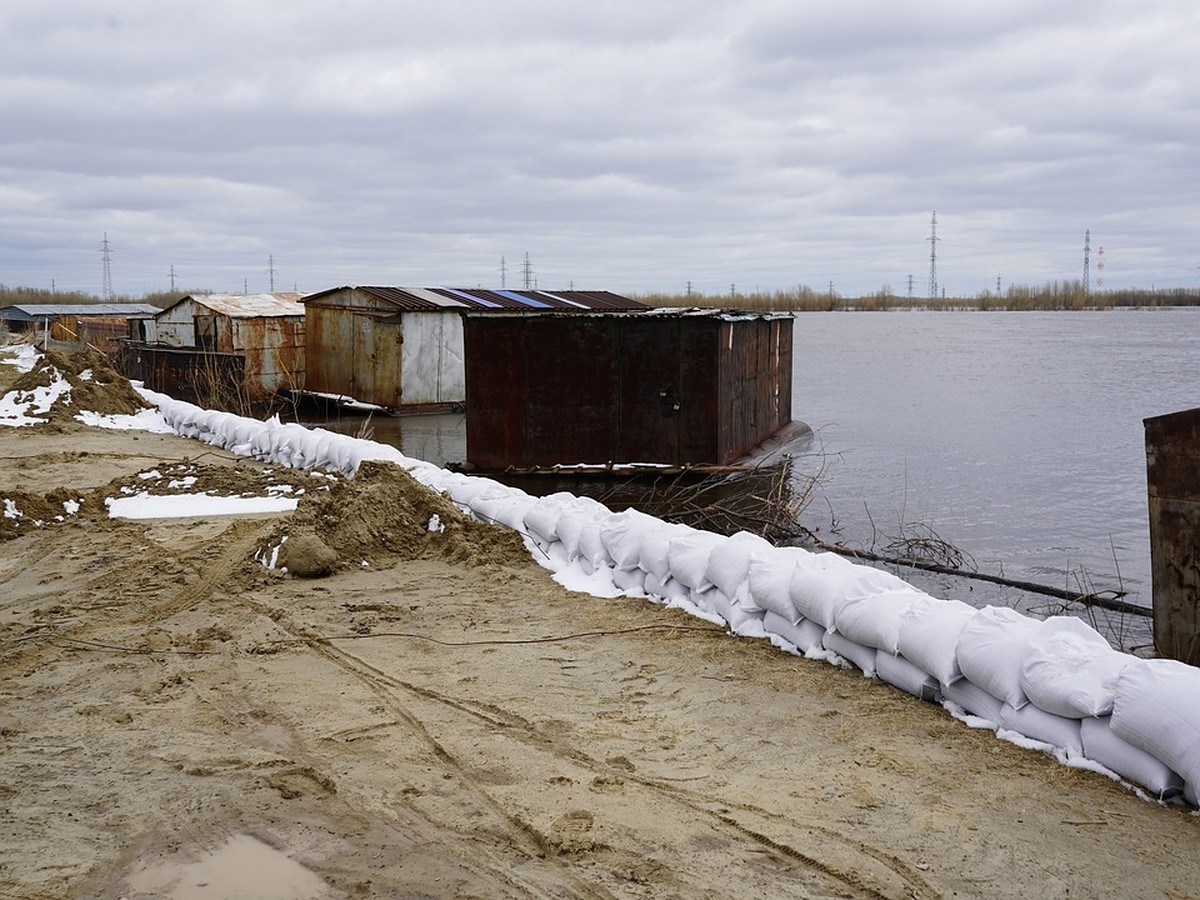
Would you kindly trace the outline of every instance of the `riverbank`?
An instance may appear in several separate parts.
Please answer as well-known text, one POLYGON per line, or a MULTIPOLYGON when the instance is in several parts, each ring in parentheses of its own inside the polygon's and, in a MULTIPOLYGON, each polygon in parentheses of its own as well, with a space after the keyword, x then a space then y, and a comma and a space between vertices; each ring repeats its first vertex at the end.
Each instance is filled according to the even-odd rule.
MULTIPOLYGON (((173 435, 99 429, 61 420, 25 428, 0 428, 0 483, 89 505, 0 543, 0 893, 28 897, 236 897, 258 888, 263 896, 689 896, 987 897, 1191 896, 1195 882, 1186 848, 1200 836, 1200 818, 1145 800, 1123 785, 969 728, 939 708, 849 670, 795 657, 645 600, 598 598, 566 590, 534 563, 510 531, 471 521, 390 466, 371 466, 369 478, 345 480, 265 465, 173 435), (109 518, 103 497, 128 497, 189 478, 188 490, 296 496, 294 513, 135 520, 109 518), (271 572, 254 558, 319 519, 325 522, 331 574, 315 579, 271 572)), ((291 561, 321 561, 311 546, 291 561)))

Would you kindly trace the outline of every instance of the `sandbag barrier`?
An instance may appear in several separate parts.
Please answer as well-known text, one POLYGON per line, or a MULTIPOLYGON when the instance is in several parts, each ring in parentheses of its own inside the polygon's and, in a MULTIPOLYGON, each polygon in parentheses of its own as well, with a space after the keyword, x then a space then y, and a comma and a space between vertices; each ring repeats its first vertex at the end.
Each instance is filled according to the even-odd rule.
POLYGON ((1048 752, 1065 764, 1100 771, 1160 801, 1196 806, 1200 787, 1200 669, 1173 660, 1141 658, 1118 651, 1082 620, 1064 615, 1039 621, 1003 607, 978 608, 928 595, 894 575, 829 553, 775 545, 746 531, 727 537, 664 521, 631 509, 616 514, 595 500, 562 493, 538 498, 485 477, 461 475, 405 456, 392 446, 270 419, 262 421, 202 408, 142 389, 177 433, 244 455, 299 468, 321 468, 353 475, 365 460, 393 461, 479 519, 518 530, 536 560, 567 584, 573 571, 588 581, 589 591, 604 596, 643 596, 728 626, 735 635, 768 639, 787 652, 856 668, 923 700, 942 704, 951 714, 1022 745, 1048 752))

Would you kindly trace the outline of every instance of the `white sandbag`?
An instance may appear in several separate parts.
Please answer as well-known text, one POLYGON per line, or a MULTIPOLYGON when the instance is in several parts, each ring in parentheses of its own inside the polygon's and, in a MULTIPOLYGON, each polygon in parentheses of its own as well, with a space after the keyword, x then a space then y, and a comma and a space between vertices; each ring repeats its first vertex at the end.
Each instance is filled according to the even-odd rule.
POLYGON ((577 496, 571 504, 563 509, 556 524, 557 535, 573 560, 579 553, 579 538, 585 526, 601 518, 611 515, 610 511, 597 501, 577 496))
POLYGON ((763 626, 766 631, 782 638, 795 646, 800 653, 807 654, 813 649, 823 647, 822 641, 825 633, 825 628, 810 620, 802 619, 796 624, 770 610, 766 610, 763 619, 763 626))
POLYGON ((645 591, 646 573, 638 567, 628 569, 615 568, 612 573, 612 578, 614 586, 623 591, 636 593, 645 591))
POLYGON ((1136 659, 1123 668, 1118 679, 1111 724, 1114 733, 1160 760, 1182 776, 1188 784, 1200 784, 1200 669, 1175 660, 1163 659, 1136 659))
POLYGON ((773 547, 751 555, 748 575, 749 599, 760 608, 771 611, 793 623, 798 623, 803 616, 796 610, 791 598, 791 581, 793 572, 799 562, 813 555, 809 551, 795 547, 773 547))
MULTIPOLYGON (((527 511, 524 522, 526 531, 541 542, 548 543, 558 540, 557 522, 564 509, 568 508, 573 496, 564 492, 558 492, 537 499, 527 511)), ((451 494, 457 501, 456 488, 452 488, 451 494)))
POLYGON ((713 547, 709 556, 706 575, 708 581, 723 591, 727 596, 732 597, 746 593, 739 590, 748 579, 750 562, 754 554, 766 552, 772 549, 773 545, 764 538, 745 531, 739 531, 713 547))
POLYGON ((822 646, 826 649, 849 661, 861 669, 865 677, 873 677, 876 673, 876 662, 877 650, 855 642, 834 631, 826 631, 822 640, 822 646))
POLYGON ((879 679, 930 703, 934 700, 938 691, 938 683, 934 678, 902 656, 881 651, 876 653, 876 675, 879 679))
POLYGON ((1001 708, 999 726, 1005 730, 1009 730, 1076 755, 1083 755, 1083 750, 1079 719, 1060 716, 1042 710, 1029 702, 1018 710, 1006 702, 1001 708))
POLYGON ((701 595, 711 610, 724 619, 732 631, 739 632, 751 621, 761 621, 766 611, 757 608, 747 609, 741 606, 718 588, 714 586, 700 592, 692 591, 693 602, 697 602, 697 597, 701 595))
POLYGON ((646 534, 664 524, 661 520, 634 509, 628 509, 603 519, 600 528, 600 538, 615 566, 620 569, 631 569, 638 566, 640 562, 641 546, 646 534))
POLYGON ((713 586, 706 573, 710 556, 713 548, 727 539, 721 535, 697 529, 687 529, 676 534, 668 543, 668 563, 672 576, 682 583, 695 590, 703 591, 713 586))
POLYGON ((464 477, 461 481, 451 483, 448 488, 451 497, 455 502, 468 507, 470 502, 476 495, 485 490, 505 487, 495 480, 480 476, 464 477))
POLYGON ((668 575, 663 579, 653 573, 647 573, 643 582, 645 593, 657 597, 664 601, 669 601, 675 599, 690 599, 690 588, 680 583, 668 575))
POLYGON ((676 536, 688 530, 687 526, 679 524, 662 522, 657 528, 649 529, 643 534, 639 554, 639 565, 645 571, 661 580, 670 576, 670 569, 668 553, 670 541, 676 536))
POLYGON ((1081 719, 1081 736, 1084 756, 1112 771, 1122 778, 1138 785, 1161 800, 1178 796, 1185 787, 1181 776, 1160 760, 1116 735, 1111 728, 1111 716, 1081 719))
POLYGON ((612 562, 600 538, 600 523, 597 519, 586 523, 580 532, 577 545, 578 549, 577 560, 586 575, 592 575, 597 569, 612 568, 612 562))
POLYGON ((874 647, 891 655, 898 654, 899 633, 903 615, 914 602, 927 596, 912 586, 905 585, 899 588, 893 588, 868 594, 848 597, 837 607, 834 617, 835 630, 858 643, 874 647))
POLYGON ((470 501, 469 506, 475 516, 485 522, 501 525, 517 530, 524 531, 526 514, 535 504, 534 498, 524 492, 511 488, 489 488, 476 494, 470 501))
POLYGON ((957 662, 957 644, 963 628, 978 610, 962 602, 925 597, 915 601, 902 613, 897 640, 897 647, 900 654, 944 685, 951 684, 963 676, 957 662))
POLYGON ((1083 621, 1073 616, 1057 616, 1045 620, 1030 639, 1021 665, 1020 686, 1033 704, 1048 713, 1075 718, 1108 715, 1112 710, 1118 678, 1122 669, 1135 658, 1113 649, 1106 639, 1083 621))
POLYGON ((982 609, 966 623, 960 635, 956 651, 957 661, 963 675, 1001 701, 1006 702, 1019 709, 1030 701, 1020 686, 1021 667, 1028 643, 1041 623, 1009 608, 989 606, 982 609))
POLYGON ((825 552, 810 555, 799 562, 793 571, 789 587, 791 602, 801 616, 816 621, 828 629, 835 628, 834 615, 837 608, 857 585, 860 567, 833 553, 825 552))
POLYGON ((976 685, 966 678, 961 677, 950 684, 940 683, 939 692, 944 701, 952 702, 967 712, 990 723, 994 727, 999 727, 1003 703, 986 690, 976 685))

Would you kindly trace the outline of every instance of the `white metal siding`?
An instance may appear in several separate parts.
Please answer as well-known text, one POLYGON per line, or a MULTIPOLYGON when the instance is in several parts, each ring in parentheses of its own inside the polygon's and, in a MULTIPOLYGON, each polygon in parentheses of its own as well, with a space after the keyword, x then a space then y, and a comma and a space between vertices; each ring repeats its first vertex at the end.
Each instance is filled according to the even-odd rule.
POLYGON ((463 331, 461 318, 457 312, 411 312, 404 315, 404 330, 401 369, 402 398, 405 404, 465 402, 465 370, 463 348, 463 331))

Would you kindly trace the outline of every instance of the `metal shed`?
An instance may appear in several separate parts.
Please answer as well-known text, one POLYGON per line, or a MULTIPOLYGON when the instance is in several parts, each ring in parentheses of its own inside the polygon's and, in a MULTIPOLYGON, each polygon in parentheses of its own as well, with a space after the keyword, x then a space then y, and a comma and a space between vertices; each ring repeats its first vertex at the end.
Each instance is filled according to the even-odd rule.
POLYGON ((115 341, 126 333, 127 320, 134 317, 152 315, 159 311, 158 307, 144 303, 99 303, 95 304, 17 304, 0 309, 0 321, 14 331, 43 331, 50 339, 75 344, 89 344, 107 352, 115 341))
POLYGON ((305 384, 304 308, 298 293, 278 292, 257 294, 202 294, 186 296, 151 318, 132 319, 129 324, 130 338, 122 354, 123 367, 128 377, 141 379, 146 386, 184 399, 214 401, 204 395, 217 388, 233 392, 239 401, 255 402, 305 384))
POLYGON ((674 466, 728 464, 791 423, 792 316, 699 310, 651 310, 640 314, 593 313, 567 317, 531 314, 505 317, 465 314, 467 464, 483 470, 528 469, 560 465, 654 463, 674 466))
POLYGON ((496 314, 536 311, 549 314, 586 312, 597 310, 645 310, 645 304, 605 291, 572 291, 493 290, 432 287, 341 286, 306 296, 303 301, 306 313, 307 391, 331 394, 398 410, 438 409, 464 403, 466 396, 462 311, 496 314))

